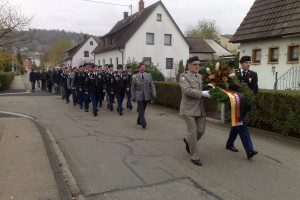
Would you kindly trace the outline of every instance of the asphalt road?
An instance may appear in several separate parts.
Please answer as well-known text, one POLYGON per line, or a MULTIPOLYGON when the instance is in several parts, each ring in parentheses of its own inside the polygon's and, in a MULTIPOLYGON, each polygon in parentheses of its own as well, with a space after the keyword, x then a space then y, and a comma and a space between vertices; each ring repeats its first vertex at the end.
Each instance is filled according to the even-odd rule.
POLYGON ((94 117, 91 112, 86 113, 71 104, 67 104, 59 97, 39 91, 35 93, 18 96, 0 96, 0 110, 22 113, 35 117, 42 125, 52 132, 64 155, 83 196, 87 199, 95 200, 100 199, 106 200, 131 199, 148 199, 152 200, 163 199, 183 199, 187 200, 204 199, 299 199, 300 171, 300 142, 280 137, 258 130, 250 129, 250 131, 255 149, 260 153, 251 160, 247 159, 240 140, 236 141, 236 146, 240 151, 236 153, 225 150, 225 144, 230 127, 211 120, 207 122, 206 133, 198 144, 203 165, 200 167, 192 164, 182 141, 186 131, 185 123, 179 116, 177 111, 157 105, 148 105, 146 112, 147 126, 145 130, 136 124, 136 104, 132 111, 125 110, 123 116, 119 116, 116 111, 112 112, 104 108, 100 109, 98 117, 94 117))

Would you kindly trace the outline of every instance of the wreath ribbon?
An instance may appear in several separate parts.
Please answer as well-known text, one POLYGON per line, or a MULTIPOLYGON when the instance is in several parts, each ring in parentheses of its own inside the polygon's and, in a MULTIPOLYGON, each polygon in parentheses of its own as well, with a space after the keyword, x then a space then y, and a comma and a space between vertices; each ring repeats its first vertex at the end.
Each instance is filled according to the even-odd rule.
POLYGON ((231 120, 232 126, 238 126, 243 124, 245 110, 245 97, 243 93, 239 93, 231 90, 226 89, 222 89, 222 91, 226 93, 230 100, 231 110, 231 120))

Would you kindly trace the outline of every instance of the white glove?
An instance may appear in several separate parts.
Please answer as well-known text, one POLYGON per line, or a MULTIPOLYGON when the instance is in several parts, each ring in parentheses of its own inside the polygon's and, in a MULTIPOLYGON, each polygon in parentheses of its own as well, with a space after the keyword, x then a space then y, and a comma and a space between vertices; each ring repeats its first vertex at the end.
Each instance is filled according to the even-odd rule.
POLYGON ((210 96, 209 91, 202 91, 202 95, 203 97, 207 97, 210 98, 210 96))

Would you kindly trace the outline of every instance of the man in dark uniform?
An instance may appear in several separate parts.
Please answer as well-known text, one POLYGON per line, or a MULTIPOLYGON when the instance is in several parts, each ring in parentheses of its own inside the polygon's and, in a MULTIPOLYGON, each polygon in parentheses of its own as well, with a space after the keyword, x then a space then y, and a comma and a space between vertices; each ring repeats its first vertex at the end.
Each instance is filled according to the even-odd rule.
POLYGON ((46 73, 44 69, 43 68, 40 75, 41 83, 41 90, 47 91, 46 90, 46 73))
POLYGON ((106 74, 106 89, 108 100, 107 108, 111 110, 112 112, 113 110, 114 94, 114 93, 115 92, 111 91, 113 80, 114 73, 113 69, 113 65, 111 64, 109 65, 108 66, 108 70, 106 74))
POLYGON ((76 90, 76 86, 75 81, 77 75, 78 77, 77 68, 78 67, 73 67, 75 68, 70 68, 70 71, 68 75, 67 82, 67 86, 69 91, 71 92, 72 96, 73 106, 76 106, 78 101, 76 90))
POLYGON ((52 78, 52 71, 50 68, 46 73, 46 85, 48 89, 48 92, 51 93, 52 93, 52 87, 53 85, 52 80, 51 76, 52 78))
POLYGON ((117 70, 113 77, 113 81, 111 90, 115 92, 114 93, 116 96, 118 105, 117 110, 119 113, 119 115, 122 115, 123 108, 122 106, 126 91, 129 91, 129 84, 127 76, 124 72, 123 74, 123 67, 122 65, 118 65, 117 70))
POLYGON ((85 69, 82 74, 81 81, 81 85, 83 93, 83 99, 85 112, 88 112, 90 100, 89 94, 88 81, 88 73, 92 71, 91 65, 87 64, 85 65, 85 69))
POLYGON ((84 69, 82 65, 79 66, 79 71, 75 77, 74 83, 76 86, 77 93, 78 103, 80 107, 80 109, 83 109, 83 94, 84 92, 82 87, 83 87, 84 71, 84 69))
POLYGON ((68 85, 68 76, 69 74, 68 69, 69 71, 68 67, 65 67, 62 73, 61 72, 61 76, 60 80, 62 88, 63 88, 62 97, 63 100, 66 100, 67 105, 69 102, 70 90, 69 92, 68 85))
POLYGON ((127 69, 126 74, 129 86, 129 90, 126 90, 127 101, 126 105, 127 109, 128 109, 132 110, 133 106, 132 107, 131 96, 131 89, 132 73, 132 69, 130 65, 126 66, 127 69))
POLYGON ((55 67, 51 75, 51 82, 52 82, 55 94, 55 95, 59 95, 59 91, 60 79, 60 74, 57 67, 55 67))
POLYGON ((29 80, 31 83, 31 91, 34 92, 35 92, 35 86, 37 78, 37 75, 33 68, 32 68, 29 76, 29 80))
MULTIPOLYGON (((254 150, 248 129, 246 125, 246 113, 250 111, 250 107, 248 107, 244 110, 246 110, 244 114, 244 120, 242 125, 232 127, 230 131, 229 137, 226 144, 226 149, 227 149, 234 152, 238 152, 238 150, 234 145, 234 141, 235 141, 238 133, 240 137, 245 150, 247 155, 247 158, 250 159, 258 153, 258 152, 254 150)), ((241 82, 246 83, 253 92, 255 95, 258 91, 258 83, 257 85, 258 80, 257 73, 251 70, 249 70, 251 62, 251 57, 249 56, 242 56, 240 60, 241 68, 236 69, 236 74, 238 78, 241 82)))
POLYGON ((103 107, 102 106, 105 94, 104 92, 105 88, 105 72, 102 67, 101 65, 99 66, 98 67, 98 73, 101 77, 102 81, 100 87, 101 87, 99 92, 100 92, 99 104, 99 108, 103 107))
POLYGON ((94 116, 97 116, 98 108, 98 103, 101 97, 100 92, 101 91, 103 92, 104 77, 102 76, 100 72, 98 72, 96 67, 95 66, 91 66, 93 70, 88 73, 88 82, 89 94, 92 101, 93 112, 94 116))

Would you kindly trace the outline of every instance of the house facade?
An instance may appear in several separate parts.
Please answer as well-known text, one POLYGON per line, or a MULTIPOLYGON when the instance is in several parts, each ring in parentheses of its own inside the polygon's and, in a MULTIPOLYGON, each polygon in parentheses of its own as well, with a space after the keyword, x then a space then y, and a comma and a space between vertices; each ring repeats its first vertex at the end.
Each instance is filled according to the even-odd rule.
POLYGON ((231 53, 231 54, 236 55, 237 55, 239 51, 240 45, 239 43, 233 43, 229 41, 231 40, 233 35, 227 34, 223 34, 225 35, 220 35, 219 39, 220 45, 221 45, 231 53))
POLYGON ((259 88, 266 89, 271 89, 292 90, 300 88, 300 54, 299 50, 300 44, 300 2, 293 0, 280 1, 276 0, 264 1, 256 0, 245 18, 231 40, 233 43, 240 43, 240 56, 248 55, 252 56, 252 62, 251 69, 258 73, 258 82, 259 88))
POLYGON ((92 53, 93 50, 98 46, 98 42, 96 40, 93 36, 90 36, 84 35, 77 45, 70 49, 65 52, 63 64, 66 66, 77 66, 77 67, 84 64, 85 63, 94 63, 94 56, 92 53))
POLYGON ((144 62, 147 65, 151 65, 155 66, 163 73, 166 78, 175 77, 178 65, 180 60, 186 61, 189 56, 189 46, 183 34, 161 1, 159 1, 145 8, 144 7, 144 2, 140 0, 139 5, 139 11, 128 17, 128 13, 124 13, 124 19, 118 22, 109 33, 101 37, 101 41, 97 48, 94 50, 95 58, 95 63, 99 65, 112 64, 115 66, 119 64, 125 65, 128 61, 144 62))
POLYGON ((191 37, 187 37, 186 40, 188 41, 190 49, 189 53, 189 57, 196 56, 202 61, 206 60, 210 60, 214 59, 214 53, 216 53, 206 42, 204 39, 197 38, 191 37))

